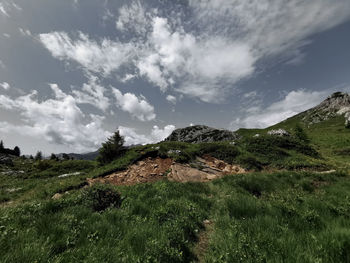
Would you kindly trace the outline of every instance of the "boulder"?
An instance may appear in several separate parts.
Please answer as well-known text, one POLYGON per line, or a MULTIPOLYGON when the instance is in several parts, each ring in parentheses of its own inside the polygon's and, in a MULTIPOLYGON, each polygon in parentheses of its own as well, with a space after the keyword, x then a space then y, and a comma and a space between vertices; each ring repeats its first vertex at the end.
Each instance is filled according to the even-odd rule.
POLYGON ((0 155, 0 165, 13 166, 13 162, 11 158, 9 156, 5 155, 0 155))
POLYGON ((227 130, 217 129, 202 125, 196 125, 188 127, 184 128, 174 130, 171 135, 164 140, 167 141, 176 141, 192 143, 212 142, 223 141, 232 141, 237 140, 239 136, 234 132, 227 130))
POLYGON ((283 129, 279 129, 275 130, 271 130, 267 132, 268 135, 281 136, 290 136, 290 133, 283 129))

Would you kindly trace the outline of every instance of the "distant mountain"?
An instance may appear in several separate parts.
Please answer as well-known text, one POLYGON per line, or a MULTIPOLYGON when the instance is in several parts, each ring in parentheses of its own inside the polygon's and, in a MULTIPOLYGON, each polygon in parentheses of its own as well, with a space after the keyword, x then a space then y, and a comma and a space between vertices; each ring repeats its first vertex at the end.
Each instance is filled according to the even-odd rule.
POLYGON ((165 141, 176 141, 194 143, 208 142, 221 141, 230 141, 234 140, 238 138, 237 134, 233 132, 228 130, 212 128, 207 126, 201 125, 196 125, 188 127, 177 129, 171 133, 171 135, 166 138, 165 141))
MULTIPOLYGON (((98 155, 98 150, 96 151, 82 154, 72 153, 68 153, 67 155, 71 158, 75 159, 76 160, 95 160, 98 155)), ((60 158, 62 158, 63 154, 64 153, 61 153, 56 155, 60 158)))

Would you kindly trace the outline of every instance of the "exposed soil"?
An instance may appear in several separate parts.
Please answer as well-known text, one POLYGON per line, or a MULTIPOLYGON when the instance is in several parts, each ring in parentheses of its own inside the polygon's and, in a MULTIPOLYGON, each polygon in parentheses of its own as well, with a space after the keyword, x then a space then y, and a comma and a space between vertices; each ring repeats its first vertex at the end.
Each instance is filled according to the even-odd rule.
POLYGON ((213 231, 214 227, 213 222, 209 220, 204 220, 203 224, 204 226, 204 230, 201 231, 198 238, 198 242, 194 248, 194 252, 196 256, 199 263, 204 262, 205 262, 205 255, 208 249, 210 240, 210 235, 213 231))
POLYGON ((197 157, 196 161, 190 164, 185 164, 175 163, 172 159, 168 158, 163 159, 158 157, 156 158, 148 158, 131 165, 127 170, 111 174, 101 178, 92 179, 88 178, 87 181, 90 185, 98 182, 101 183, 109 183, 115 185, 131 185, 139 183, 154 182, 166 178, 172 181, 183 182, 206 182, 230 174, 244 173, 247 171, 237 165, 231 165, 205 154, 202 158, 197 157))
POLYGON ((104 183, 109 183, 115 185, 131 185, 139 183, 153 182, 161 179, 165 178, 167 172, 170 171, 170 168, 173 162, 170 158, 163 159, 158 157, 159 158, 148 158, 138 162, 132 165, 125 171, 114 173, 102 178, 91 179, 87 179, 90 185, 97 182, 104 183))

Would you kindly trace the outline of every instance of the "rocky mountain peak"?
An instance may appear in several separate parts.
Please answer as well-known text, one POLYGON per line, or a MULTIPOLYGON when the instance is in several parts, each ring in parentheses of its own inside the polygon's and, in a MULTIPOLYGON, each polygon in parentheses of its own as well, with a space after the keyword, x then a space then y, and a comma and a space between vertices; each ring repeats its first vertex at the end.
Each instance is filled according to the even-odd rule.
POLYGON ((237 139, 238 135, 232 131, 212 128, 204 125, 194 125, 196 126, 191 126, 184 128, 177 129, 173 131, 171 135, 166 138, 165 141, 177 141, 193 143, 209 142, 220 141, 231 141, 237 139))
POLYGON ((323 110, 323 111, 327 110, 328 111, 338 111, 345 107, 350 107, 350 95, 346 93, 340 92, 335 92, 327 98, 320 104, 316 107, 318 108, 323 110))
POLYGON ((340 92, 335 92, 327 98, 317 106, 305 112, 304 113, 303 121, 309 124, 313 124, 341 115, 345 116, 346 126, 350 120, 350 96, 348 93, 340 92))

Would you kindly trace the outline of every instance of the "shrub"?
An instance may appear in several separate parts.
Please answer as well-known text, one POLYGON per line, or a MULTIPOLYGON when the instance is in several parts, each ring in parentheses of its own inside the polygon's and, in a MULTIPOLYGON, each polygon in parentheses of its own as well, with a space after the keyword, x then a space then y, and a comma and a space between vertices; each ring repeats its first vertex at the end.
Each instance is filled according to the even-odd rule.
POLYGON ((263 164, 254 157, 252 156, 239 156, 238 159, 238 163, 240 163, 245 169, 250 170, 261 171, 263 168, 263 164))
POLYGON ((116 208, 120 207, 122 200, 121 195, 111 188, 104 185, 96 185, 94 186, 89 188, 83 192, 83 194, 84 202, 95 211, 98 212, 102 211, 110 207, 114 207, 116 208))
POLYGON ((235 162, 235 158, 240 154, 239 150, 235 146, 224 143, 201 143, 199 147, 199 155, 210 154, 211 156, 224 161, 231 164, 235 162))
POLYGON ((307 134, 306 133, 298 123, 294 129, 295 137, 299 140, 303 142, 308 144, 310 141, 310 140, 307 134))
POLYGON ((43 171, 48 169, 52 167, 52 165, 50 161, 48 160, 43 160, 36 162, 34 165, 34 167, 40 171, 43 171))

